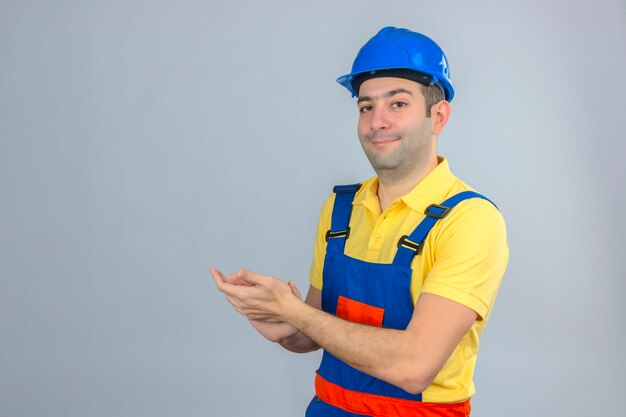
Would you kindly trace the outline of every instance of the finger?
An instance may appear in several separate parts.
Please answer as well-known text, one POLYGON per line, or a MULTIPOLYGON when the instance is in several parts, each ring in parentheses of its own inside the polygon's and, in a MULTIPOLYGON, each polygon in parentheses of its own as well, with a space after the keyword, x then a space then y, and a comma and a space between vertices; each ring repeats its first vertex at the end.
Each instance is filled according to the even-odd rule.
POLYGON ((240 286, 232 284, 224 276, 220 271, 214 268, 211 268, 210 271, 214 281, 219 291, 223 293, 237 298, 241 298, 245 297, 249 293, 245 292, 247 286, 240 286))
POLYGON ((227 277, 228 282, 229 282, 236 285, 247 286, 253 286, 255 285, 242 279, 237 276, 237 274, 232 274, 227 277))
POLYGON ((240 310, 242 309, 242 307, 239 301, 234 297, 227 295, 225 295, 225 297, 229 303, 233 305, 233 307, 234 307, 240 310))
POLYGON ((221 288, 226 281, 226 280, 223 274, 218 270, 214 268, 210 268, 210 272, 215 283, 217 287, 221 292, 221 288))
POLYGON ((236 299, 227 295, 226 298, 233 307, 237 312, 244 316, 246 316, 246 314, 236 299))
POLYGON ((272 314, 258 310, 254 310, 250 311, 246 310, 246 317, 250 320, 254 320, 262 322, 271 323, 279 323, 284 322, 280 318, 272 314))
POLYGON ((292 280, 291 279, 288 283, 290 287, 292 292, 295 296, 301 300, 302 300, 302 297, 300 292, 297 288, 294 281, 292 280))
POLYGON ((260 285, 268 282, 271 277, 261 275, 256 273, 252 271, 242 269, 236 273, 237 279, 239 279, 253 285, 260 285))
POLYGON ((284 323, 283 321, 275 317, 266 315, 264 314, 250 313, 252 314, 247 314, 246 317, 248 320, 253 321, 265 323, 284 323))

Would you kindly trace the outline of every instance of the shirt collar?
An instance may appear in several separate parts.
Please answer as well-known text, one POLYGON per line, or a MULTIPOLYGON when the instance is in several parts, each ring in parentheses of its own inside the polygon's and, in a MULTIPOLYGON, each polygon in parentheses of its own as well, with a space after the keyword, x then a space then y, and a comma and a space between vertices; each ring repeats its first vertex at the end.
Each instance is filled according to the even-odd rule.
MULTIPOLYGON (((445 200, 457 180, 450 170, 448 162, 444 157, 438 157, 438 166, 434 169, 407 194, 400 198, 401 201, 414 211, 423 212, 432 203, 438 204, 445 200)), ((378 177, 373 177, 365 181, 360 191, 355 197, 354 205, 362 205, 374 213, 380 214, 380 206, 377 194, 378 186, 378 177)))
POLYGON ((432 171, 407 194, 401 198, 407 206, 416 211, 423 212, 431 204, 438 204, 444 201, 457 180, 450 170, 448 162, 444 157, 438 157, 438 166, 432 171))

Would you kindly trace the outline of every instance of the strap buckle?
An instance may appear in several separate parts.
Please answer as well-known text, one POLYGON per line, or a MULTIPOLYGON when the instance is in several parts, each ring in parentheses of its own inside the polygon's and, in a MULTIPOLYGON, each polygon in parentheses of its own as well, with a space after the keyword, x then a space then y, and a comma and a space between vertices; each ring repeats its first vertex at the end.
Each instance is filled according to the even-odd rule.
POLYGON ((424 213, 426 215, 433 218, 440 219, 444 218, 452 208, 444 206, 437 204, 431 204, 431 205, 427 207, 424 213), (438 210, 436 211, 432 211, 433 209, 438 210))
POLYGON ((356 183, 358 184, 344 185, 340 185, 334 186, 333 191, 336 194, 351 193, 356 192, 360 189, 362 185, 361 183, 356 183))
POLYGON ((348 229, 339 231, 334 231, 328 230, 325 237, 326 242, 327 242, 332 238, 337 238, 344 237, 344 235, 346 239, 349 237, 351 228, 349 227, 346 228, 348 229))
POLYGON ((416 255, 420 254, 422 249, 422 244, 412 241, 408 239, 409 235, 403 235, 400 239, 398 243, 398 248, 401 246, 414 251, 416 255))

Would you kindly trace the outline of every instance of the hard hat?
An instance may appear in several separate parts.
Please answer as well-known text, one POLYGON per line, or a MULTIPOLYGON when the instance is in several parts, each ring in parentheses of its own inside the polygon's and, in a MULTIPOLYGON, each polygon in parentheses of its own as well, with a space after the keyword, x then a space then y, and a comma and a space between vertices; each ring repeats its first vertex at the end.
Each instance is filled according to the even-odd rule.
MULTIPOLYGON (((447 101, 451 101, 454 95, 454 88, 450 78, 449 68, 447 59, 443 51, 433 40, 426 36, 409 30, 390 26, 382 29, 361 48, 354 61, 351 73, 338 77, 337 82, 343 86, 355 97, 358 92, 353 84, 357 76, 368 73, 373 76, 384 76, 384 70, 408 70, 427 75, 431 85, 436 85, 440 87, 447 101)), ((416 78, 415 81, 425 84, 421 81, 416 78)))

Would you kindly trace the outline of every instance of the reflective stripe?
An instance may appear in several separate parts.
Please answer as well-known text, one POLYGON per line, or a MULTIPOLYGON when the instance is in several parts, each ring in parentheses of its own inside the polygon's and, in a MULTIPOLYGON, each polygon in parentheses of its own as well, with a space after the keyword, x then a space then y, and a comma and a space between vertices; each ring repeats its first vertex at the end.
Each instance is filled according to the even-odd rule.
POLYGON ((318 373, 315 380, 316 395, 325 402, 350 412, 376 417, 469 417, 471 408, 469 398, 462 403, 446 404, 419 402, 353 391, 345 389, 324 379, 318 373))

